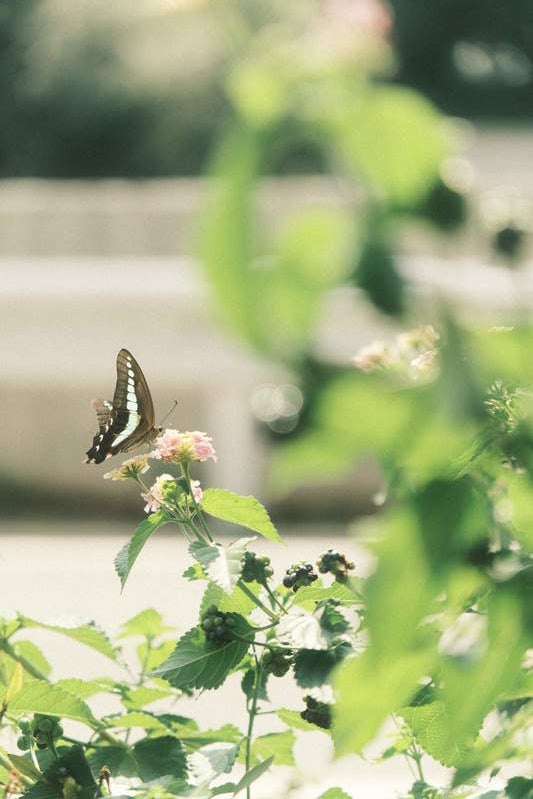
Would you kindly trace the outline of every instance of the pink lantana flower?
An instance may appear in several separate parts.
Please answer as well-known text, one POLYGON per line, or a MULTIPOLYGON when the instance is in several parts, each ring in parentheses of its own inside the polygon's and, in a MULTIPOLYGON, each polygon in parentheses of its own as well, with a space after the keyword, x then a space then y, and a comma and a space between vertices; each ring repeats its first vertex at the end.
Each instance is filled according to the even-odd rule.
POLYGON ((183 433, 172 429, 166 429, 155 441, 155 448, 150 456, 165 462, 187 463, 193 461, 206 462, 209 458, 216 462, 217 458, 215 450, 212 444, 212 439, 204 433, 197 431, 183 433))
POLYGON ((354 365, 359 369, 366 372, 373 372, 388 367, 396 360, 396 356, 386 344, 382 341, 376 341, 360 349, 353 359, 354 365))
POLYGON ((119 480, 125 480, 137 477, 137 476, 146 472, 150 468, 148 462, 148 455, 138 455, 124 461, 121 466, 103 475, 104 479, 119 480))
POLYGON ((148 492, 142 492, 141 497, 146 503, 144 510, 147 513, 151 513, 159 509, 164 500, 163 489, 164 484, 168 482, 175 482, 173 476, 168 474, 163 474, 157 478, 155 483, 151 487, 148 492))

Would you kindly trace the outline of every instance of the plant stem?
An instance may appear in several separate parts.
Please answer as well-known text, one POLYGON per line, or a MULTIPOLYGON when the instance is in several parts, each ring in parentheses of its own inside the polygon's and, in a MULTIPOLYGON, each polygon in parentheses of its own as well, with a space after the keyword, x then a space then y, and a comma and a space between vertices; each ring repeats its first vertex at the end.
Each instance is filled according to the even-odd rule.
POLYGON ((274 621, 278 621, 276 614, 265 605, 247 586, 241 578, 237 584, 240 589, 267 615, 274 621))
POLYGON ((11 644, 6 640, 0 640, 0 651, 4 651, 11 658, 22 666, 26 672, 36 679, 48 682, 47 676, 38 669, 29 661, 23 656, 17 653, 11 644))
POLYGON ((262 584, 266 590, 273 604, 277 606, 281 611, 281 612, 285 614, 288 612, 286 609, 277 598, 270 588, 266 582, 262 584))
POLYGON ((196 516, 204 533, 206 534, 210 543, 214 540, 205 521, 200 507, 195 498, 193 493, 189 471, 189 463, 182 464, 183 475, 186 481, 189 494, 196 512, 196 516))
MULTIPOLYGON (((250 770, 252 734, 255 718, 257 714, 257 707, 258 695, 261 683, 261 665, 254 650, 255 665, 256 663, 254 688, 251 703, 249 707, 249 716, 246 741, 245 758, 245 774, 250 770)), ((251 786, 246 786, 246 799, 251 799, 251 786)))

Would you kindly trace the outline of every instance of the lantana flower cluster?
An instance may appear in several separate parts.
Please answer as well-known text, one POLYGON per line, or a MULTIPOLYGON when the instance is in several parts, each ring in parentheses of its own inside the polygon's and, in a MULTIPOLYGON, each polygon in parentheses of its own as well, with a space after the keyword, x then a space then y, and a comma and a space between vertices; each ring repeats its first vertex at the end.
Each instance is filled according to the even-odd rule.
POLYGON ((412 379, 430 379, 435 376, 437 369, 438 351, 437 344, 439 335, 432 325, 425 325, 397 335, 392 342, 387 344, 383 341, 376 341, 360 349, 353 359, 354 365, 363 372, 393 371, 405 374, 412 379))
POLYGON ((203 432, 195 431, 182 432, 172 429, 167 429, 155 439, 153 451, 147 455, 141 455, 130 458, 123 462, 121 466, 105 474, 104 479, 119 480, 137 479, 146 490, 140 493, 145 503, 145 512, 151 513, 159 509, 172 491, 172 484, 177 485, 179 480, 169 473, 161 474, 149 488, 142 483, 141 476, 150 468, 149 459, 151 458, 167 463, 179 464, 187 476, 193 501, 198 504, 202 499, 203 494, 200 481, 189 479, 187 469, 189 462, 204 462, 210 459, 216 462, 217 458, 212 442, 212 438, 203 432))

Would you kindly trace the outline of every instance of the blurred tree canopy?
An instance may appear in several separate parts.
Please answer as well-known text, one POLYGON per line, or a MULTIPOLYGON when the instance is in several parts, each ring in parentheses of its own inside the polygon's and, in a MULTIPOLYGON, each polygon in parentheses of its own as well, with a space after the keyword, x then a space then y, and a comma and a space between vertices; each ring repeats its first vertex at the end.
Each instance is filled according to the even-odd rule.
MULTIPOLYGON (((57 0, 0 0, 0 97, 2 124, 0 131, 0 176, 87 177, 120 176, 141 177, 200 173, 211 148, 232 114, 224 84, 225 76, 253 40, 275 35, 276 26, 289 13, 299 22, 303 35, 311 17, 329 4, 313 0, 297 0, 288 8, 276 0, 263 5, 236 1, 215 4, 205 0, 143 0, 137 3, 73 0, 67 8, 57 0)), ((390 0, 394 22, 391 36, 395 49, 395 68, 390 61, 378 79, 398 80, 421 90, 448 112, 469 116, 529 116, 533 73, 533 6, 529 0, 512 0, 504 4, 491 0, 474 0, 466 5, 458 0, 390 0)), ((276 172, 322 171, 320 151, 293 119, 287 118, 281 135, 284 157, 275 159, 276 172)))

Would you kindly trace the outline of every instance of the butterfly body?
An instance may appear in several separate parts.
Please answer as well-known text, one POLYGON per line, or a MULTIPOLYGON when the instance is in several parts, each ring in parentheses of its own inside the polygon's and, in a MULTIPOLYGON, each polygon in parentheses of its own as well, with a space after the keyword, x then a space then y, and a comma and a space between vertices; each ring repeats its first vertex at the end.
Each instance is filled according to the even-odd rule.
POLYGON ((117 354, 117 380, 113 401, 99 399, 93 400, 91 404, 97 415, 98 431, 93 440, 92 446, 87 452, 86 463, 100 463, 119 452, 127 452, 153 440, 162 430, 154 424, 155 419, 152 398, 145 378, 139 365, 129 351, 123 348, 117 354))

